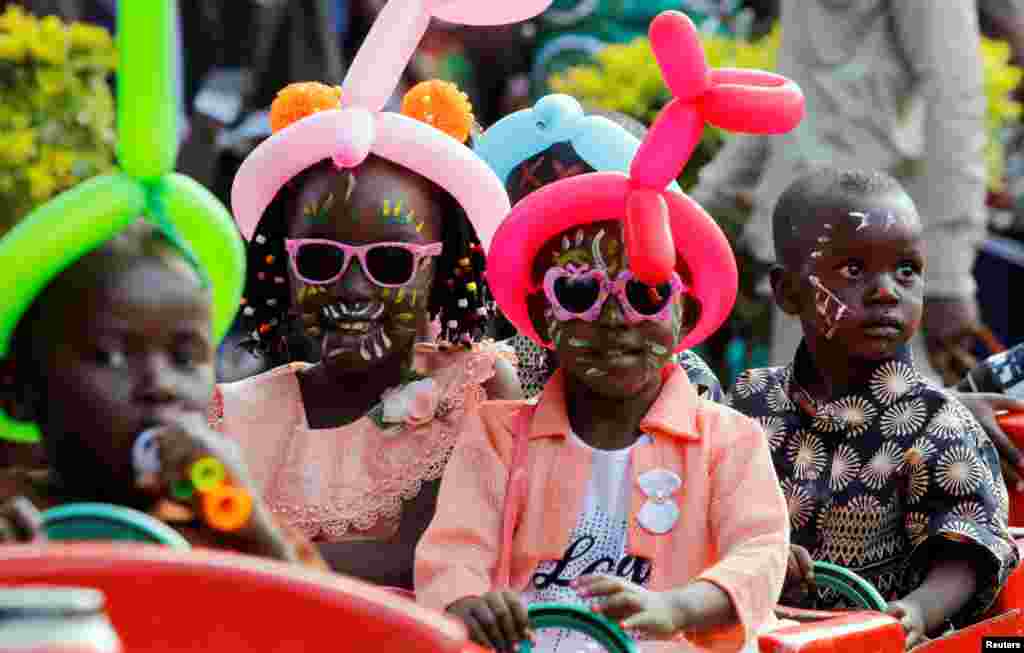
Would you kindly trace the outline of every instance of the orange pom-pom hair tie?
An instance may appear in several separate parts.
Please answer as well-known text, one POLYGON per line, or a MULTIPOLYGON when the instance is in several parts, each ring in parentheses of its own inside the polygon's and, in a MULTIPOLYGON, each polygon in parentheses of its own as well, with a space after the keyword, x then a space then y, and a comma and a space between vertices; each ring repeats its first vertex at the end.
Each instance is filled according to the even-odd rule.
POLYGON ((269 121, 273 132, 277 132, 304 118, 321 111, 341 108, 341 87, 333 87, 317 82, 301 82, 291 84, 280 90, 271 105, 269 121))
POLYGON ((404 95, 401 109, 403 114, 430 125, 451 136, 460 143, 464 143, 468 140, 474 121, 473 109, 466 93, 461 91, 454 83, 441 80, 429 80, 418 84, 404 95))
POLYGON ((294 84, 282 90, 271 109, 271 124, 275 133, 257 146, 242 163, 234 179, 230 203, 240 231, 247 240, 253 238, 260 219, 281 188, 297 175, 322 161, 331 160, 340 168, 356 168, 372 154, 423 176, 447 192, 462 207, 485 251, 496 229, 510 207, 505 187, 483 160, 465 146, 474 120, 467 98, 452 85, 434 81, 417 89, 406 98, 406 114, 383 111, 434 17, 449 23, 483 26, 518 23, 537 16, 550 6, 553 0, 517 0, 513 3, 476 0, 388 0, 379 13, 351 64, 340 89, 314 83, 294 84))

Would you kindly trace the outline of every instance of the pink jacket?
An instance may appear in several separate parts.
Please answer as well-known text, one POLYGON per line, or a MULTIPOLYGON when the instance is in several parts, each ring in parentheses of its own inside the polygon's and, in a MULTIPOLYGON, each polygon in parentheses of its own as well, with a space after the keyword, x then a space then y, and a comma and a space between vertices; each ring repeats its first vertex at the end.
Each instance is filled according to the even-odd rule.
MULTIPOLYGON (((771 462, 767 438, 757 423, 724 406, 698 398, 685 373, 675 369, 640 426, 655 442, 631 450, 634 479, 655 468, 674 470, 684 482, 673 497, 682 515, 669 533, 657 536, 639 526, 635 517, 648 497, 634 484, 628 553, 653 561, 649 589, 659 591, 682 587, 698 579, 715 583, 731 597, 741 624, 688 638, 690 642, 722 651, 735 651, 774 620, 772 612, 783 586, 789 547, 789 527, 786 504, 771 462)), ((591 457, 585 449, 566 442, 569 431, 562 370, 558 371, 548 384, 535 408, 523 401, 485 402, 469 415, 442 481, 435 518, 419 543, 416 554, 415 577, 417 600, 440 611, 461 597, 488 593, 499 555, 505 487, 515 439, 515 424, 530 423, 528 466, 530 483, 513 542, 511 562, 512 588, 526 588, 539 562, 561 559, 585 497, 591 457), (517 420, 519 411, 531 411, 532 421, 517 420)))

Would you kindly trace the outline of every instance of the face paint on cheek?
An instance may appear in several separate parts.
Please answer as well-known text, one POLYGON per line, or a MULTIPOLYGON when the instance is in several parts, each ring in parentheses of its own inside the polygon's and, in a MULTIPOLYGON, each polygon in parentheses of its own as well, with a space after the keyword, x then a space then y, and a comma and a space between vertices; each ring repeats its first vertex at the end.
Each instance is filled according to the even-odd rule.
POLYGON ((548 338, 557 348, 560 343, 563 328, 562 324, 555 319, 552 311, 549 308, 546 313, 548 322, 547 326, 548 338))
POLYGON ((304 303, 312 298, 322 294, 326 294, 326 289, 321 286, 303 284, 298 288, 297 295, 297 301, 300 303, 304 303))
POLYGON ((594 378, 599 377, 603 377, 608 375, 608 371, 595 368, 588 368, 584 373, 586 377, 590 377, 594 378))
POLYGON ((569 337, 568 343, 571 347, 580 348, 593 348, 593 343, 588 340, 573 337, 569 337))
POLYGON ((831 292, 828 288, 823 285, 818 277, 812 275, 807 278, 815 291, 815 306, 817 314, 822 319, 823 335, 830 340, 834 335, 840 321, 849 315, 849 308, 831 292))
POLYGON ((653 342, 648 342, 648 352, 646 359, 649 367, 654 370, 661 369, 667 362, 669 350, 659 343, 653 342))
POLYGON ((671 316, 672 322, 671 327, 672 325, 673 340, 677 343, 680 339, 684 322, 685 310, 682 301, 682 297, 674 303, 671 316))

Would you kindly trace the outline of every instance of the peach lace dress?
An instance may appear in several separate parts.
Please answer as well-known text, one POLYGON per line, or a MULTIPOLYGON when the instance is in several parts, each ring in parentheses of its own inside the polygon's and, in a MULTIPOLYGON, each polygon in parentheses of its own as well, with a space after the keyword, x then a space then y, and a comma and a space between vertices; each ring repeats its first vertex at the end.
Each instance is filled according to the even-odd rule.
POLYGON ((487 397, 483 385, 494 376, 497 357, 514 358, 495 343, 481 343, 471 350, 443 351, 432 345, 417 345, 414 364, 417 379, 387 391, 379 404, 360 420, 338 428, 310 429, 296 375, 307 363, 292 363, 244 380, 218 386, 211 406, 210 425, 241 445, 246 463, 273 514, 315 541, 335 541, 388 538, 398 530, 403 502, 415 498, 424 483, 439 479, 455 444, 464 413, 487 397))

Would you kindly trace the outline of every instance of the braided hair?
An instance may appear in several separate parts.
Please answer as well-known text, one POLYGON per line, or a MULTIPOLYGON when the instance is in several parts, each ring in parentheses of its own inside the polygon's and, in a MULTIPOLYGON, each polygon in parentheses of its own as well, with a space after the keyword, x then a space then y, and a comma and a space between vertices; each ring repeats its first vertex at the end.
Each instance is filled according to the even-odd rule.
MULTIPOLYGON (((264 213, 249 244, 246 286, 239 323, 247 336, 239 343, 253 354, 266 358, 273 367, 300 358, 310 359, 314 357, 300 323, 290 315, 292 297, 285 244, 288 226, 286 212, 298 191, 313 176, 324 173, 333 166, 331 160, 324 160, 299 174, 286 185, 264 213)), ((441 341, 453 345, 466 346, 487 336, 495 306, 484 277, 485 254, 473 227, 461 206, 450 194, 435 185, 442 207, 442 253, 436 260, 436 271, 428 302, 428 316, 441 322, 441 341)))

